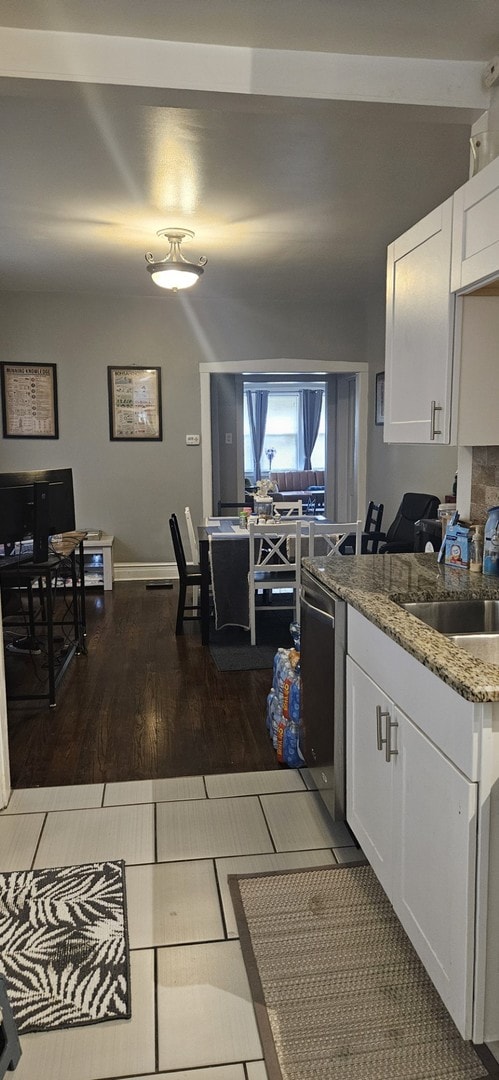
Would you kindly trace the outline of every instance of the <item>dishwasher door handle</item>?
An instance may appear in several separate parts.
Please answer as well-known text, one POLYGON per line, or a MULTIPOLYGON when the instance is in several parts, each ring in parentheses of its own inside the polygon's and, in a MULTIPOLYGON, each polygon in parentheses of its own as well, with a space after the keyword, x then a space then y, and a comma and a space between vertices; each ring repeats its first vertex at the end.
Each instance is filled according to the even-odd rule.
POLYGON ((334 628, 335 622, 335 616, 321 608, 319 608, 312 604, 310 602, 306 597, 302 586, 300 589, 300 599, 302 604, 310 610, 318 615, 323 618, 329 620, 334 628))

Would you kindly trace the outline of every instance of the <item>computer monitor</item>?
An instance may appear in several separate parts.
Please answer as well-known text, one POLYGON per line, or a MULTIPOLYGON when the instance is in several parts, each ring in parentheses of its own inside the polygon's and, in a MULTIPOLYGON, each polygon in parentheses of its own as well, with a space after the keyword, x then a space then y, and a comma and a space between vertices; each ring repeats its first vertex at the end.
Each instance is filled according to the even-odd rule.
POLYGON ((75 530, 75 520, 73 480, 71 468, 51 470, 39 470, 28 472, 0 473, 0 543, 8 546, 27 539, 33 539, 33 561, 45 561, 48 557, 48 540, 51 535, 75 530))

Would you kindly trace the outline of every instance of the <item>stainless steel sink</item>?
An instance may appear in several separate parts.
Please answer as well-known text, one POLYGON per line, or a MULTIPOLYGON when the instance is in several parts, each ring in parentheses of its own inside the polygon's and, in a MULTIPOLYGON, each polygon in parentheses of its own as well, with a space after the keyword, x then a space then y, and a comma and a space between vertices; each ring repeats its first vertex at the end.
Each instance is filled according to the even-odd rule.
POLYGON ((499 635, 499 600, 472 600, 420 602, 405 603, 400 606, 425 623, 443 634, 454 637, 464 635, 499 635))
POLYGON ((499 600, 472 600, 404 603, 400 606, 428 625, 446 636, 457 645, 476 658, 489 663, 499 665, 499 600))
POLYGON ((485 633, 450 635, 446 635, 448 640, 452 641, 471 655, 487 663, 499 665, 499 632, 489 634, 485 633))

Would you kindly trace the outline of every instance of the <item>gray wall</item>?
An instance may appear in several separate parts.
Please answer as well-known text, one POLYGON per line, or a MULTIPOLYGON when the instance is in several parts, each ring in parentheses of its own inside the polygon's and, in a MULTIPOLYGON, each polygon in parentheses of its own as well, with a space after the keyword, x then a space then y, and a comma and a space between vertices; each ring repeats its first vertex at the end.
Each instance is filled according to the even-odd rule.
POLYGON ((220 304, 200 294, 194 298, 159 295, 146 299, 74 294, 0 294, 0 360, 16 362, 53 362, 57 364, 59 407, 59 440, 1 439, 1 470, 73 467, 78 525, 101 529, 116 535, 115 558, 118 562, 161 562, 173 560, 167 518, 173 510, 183 519, 183 507, 189 503, 195 520, 201 517, 201 447, 186 447, 185 434, 200 432, 199 362, 211 360, 227 361, 282 357, 360 362, 365 359, 365 329, 361 311, 351 311, 336 297, 327 308, 306 310, 295 305, 261 305, 257 312, 244 304, 220 304), (107 380, 107 365, 160 365, 163 385, 163 441, 158 443, 118 443, 109 440, 107 380))
POLYGON ((115 557, 118 562, 162 562, 173 560, 167 518, 173 510, 183 519, 184 505, 190 504, 195 520, 201 517, 201 447, 186 447, 185 434, 200 432, 199 362, 209 360, 238 360, 285 357, 370 363, 370 397, 368 441, 368 497, 385 502, 385 523, 391 522, 404 490, 426 490, 441 497, 451 492, 457 457, 455 448, 384 445, 382 428, 374 425, 374 374, 384 368, 384 288, 371 297, 365 323, 362 311, 347 310, 338 300, 336 308, 305 310, 292 306, 263 306, 256 314, 243 305, 221 305, 207 299, 186 300, 182 297, 122 298, 82 295, 0 294, 0 359, 5 361, 57 363, 60 437, 57 441, 1 439, 1 470, 72 466, 74 474, 78 524, 84 527, 99 527, 116 535, 115 557), (117 443, 109 440, 107 381, 107 365, 160 365, 163 384, 163 441, 159 443, 117 443))

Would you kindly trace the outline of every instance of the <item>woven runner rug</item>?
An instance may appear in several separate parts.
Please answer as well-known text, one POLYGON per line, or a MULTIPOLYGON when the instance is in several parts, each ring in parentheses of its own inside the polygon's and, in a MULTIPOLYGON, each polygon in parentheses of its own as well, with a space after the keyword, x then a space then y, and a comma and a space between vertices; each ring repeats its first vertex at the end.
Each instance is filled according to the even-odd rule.
POLYGON ((65 1028, 131 1016, 128 937, 125 892, 124 862, 116 861, 75 866, 0 874, 0 973, 4 976, 8 995, 19 1034, 65 1028))
POLYGON ((477 1049, 462 1040, 425 971, 371 868, 365 864, 229 877, 230 884, 269 1080, 470 1080, 499 1075, 499 1070, 487 1048, 477 1049))

